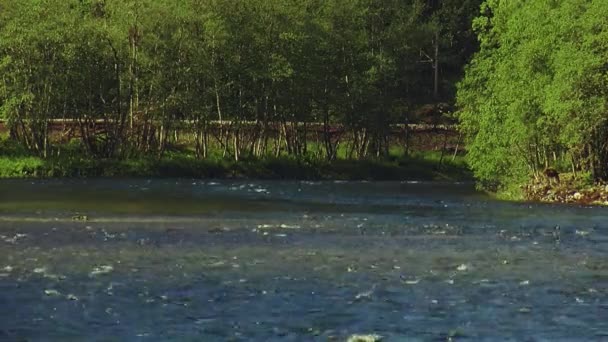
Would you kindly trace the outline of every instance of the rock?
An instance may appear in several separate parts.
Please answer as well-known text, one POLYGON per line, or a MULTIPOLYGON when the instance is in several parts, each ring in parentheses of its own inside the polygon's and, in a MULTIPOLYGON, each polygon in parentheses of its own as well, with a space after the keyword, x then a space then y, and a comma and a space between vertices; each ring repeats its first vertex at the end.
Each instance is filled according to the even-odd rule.
POLYGON ((113 266, 109 265, 103 265, 101 266, 95 267, 91 273, 90 272, 90 276, 93 276, 105 274, 109 273, 113 271, 113 266))
POLYGON ((39 268, 35 268, 33 271, 33 273, 42 274, 46 273, 47 271, 45 267, 41 267, 39 268))
POLYGON ((1 235, 0 237, 6 242, 12 244, 16 244, 19 240, 24 238, 27 237, 27 234, 22 234, 18 233, 13 236, 14 237, 8 238, 7 236, 1 235))
POLYGON ((281 224, 277 225, 267 224, 261 224, 257 226, 257 231, 269 229, 284 229, 288 230, 293 229, 298 229, 302 228, 298 225, 281 224))
POLYGON ((462 264, 457 267, 457 270, 463 272, 469 270, 470 266, 466 264, 462 264))
POLYGON ((281 224, 279 227, 282 229, 298 229, 301 227, 298 225, 293 225, 281 224))
POLYGON ((383 337, 380 335, 376 334, 362 335, 357 334, 350 336, 347 341, 348 342, 377 342, 382 341, 383 337))
POLYGON ((77 214, 72 216, 72 221, 78 221, 87 222, 89 220, 88 216, 84 215, 81 215, 77 214))
POLYGON ((56 290, 52 289, 45 289, 44 291, 45 295, 50 296, 59 296, 60 294, 60 292, 56 290))

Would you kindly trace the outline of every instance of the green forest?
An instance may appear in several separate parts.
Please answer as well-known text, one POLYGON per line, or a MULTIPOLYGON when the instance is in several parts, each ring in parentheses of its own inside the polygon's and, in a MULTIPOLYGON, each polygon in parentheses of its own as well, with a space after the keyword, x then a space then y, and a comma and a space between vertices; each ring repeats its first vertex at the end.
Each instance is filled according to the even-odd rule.
POLYGON ((460 127, 467 137, 468 161, 481 185, 492 190, 512 188, 526 183, 533 177, 538 177, 547 166, 590 181, 608 181, 608 24, 608 5, 604 0, 508 1, 491 0, 481 6, 481 15, 473 21, 473 27, 479 39, 480 49, 466 69, 466 76, 458 85, 458 106, 460 110, 460 127))
MULTIPOLYGON (((162 160, 177 156, 203 168, 210 160, 234 163, 282 158, 294 162, 297 170, 302 164, 345 160, 395 162, 404 167, 419 162, 411 156, 424 151, 411 144, 414 124, 430 125, 435 137, 433 159, 454 161, 465 150, 468 164, 482 188, 497 191, 524 184, 548 167, 595 180, 608 180, 608 29, 605 23, 608 7, 603 0, 502 1, 458 0, 67 0, 0 0, 0 118, 3 124, 0 164, 50 163, 56 171, 46 175, 63 175, 64 165, 84 167, 104 161, 104 168, 137 160, 162 160)), ((26 175, 36 174, 36 170, 22 170, 26 175)))

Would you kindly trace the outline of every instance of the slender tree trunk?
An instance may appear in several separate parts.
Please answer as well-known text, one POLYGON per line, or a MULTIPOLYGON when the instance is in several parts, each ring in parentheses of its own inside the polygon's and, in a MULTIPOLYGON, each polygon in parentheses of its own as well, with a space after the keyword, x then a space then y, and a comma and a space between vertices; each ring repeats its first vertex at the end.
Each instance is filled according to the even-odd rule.
POLYGON ((433 96, 436 101, 439 99, 439 32, 438 30, 435 34, 434 45, 434 56, 433 61, 434 77, 434 81, 433 96))

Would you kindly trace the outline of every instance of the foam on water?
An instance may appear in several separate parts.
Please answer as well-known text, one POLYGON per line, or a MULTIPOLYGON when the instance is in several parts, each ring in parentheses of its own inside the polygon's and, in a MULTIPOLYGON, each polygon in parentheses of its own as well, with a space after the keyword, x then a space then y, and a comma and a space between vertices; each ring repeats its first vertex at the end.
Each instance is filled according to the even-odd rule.
POLYGON ((345 340, 357 334, 382 335, 387 341, 404 339, 439 340, 466 338, 473 340, 522 339, 557 340, 571 339, 600 340, 607 335, 608 281, 608 209, 549 205, 501 203, 474 192, 469 184, 326 182, 203 182, 188 180, 90 180, 86 181, 1 181, 0 192, 7 195, 0 198, 0 339, 94 339, 100 336, 123 341, 144 338, 155 340, 187 339, 210 340, 345 340))

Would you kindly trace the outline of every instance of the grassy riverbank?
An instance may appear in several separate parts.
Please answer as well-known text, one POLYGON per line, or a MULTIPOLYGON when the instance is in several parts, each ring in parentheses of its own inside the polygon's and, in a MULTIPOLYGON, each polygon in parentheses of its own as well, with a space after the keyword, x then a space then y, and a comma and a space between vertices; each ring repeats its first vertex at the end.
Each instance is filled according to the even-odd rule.
POLYGON ((201 178, 246 178, 269 179, 299 179, 314 180, 329 179, 352 180, 469 180, 473 178, 462 160, 444 162, 440 165, 435 156, 421 155, 387 161, 379 160, 337 160, 332 162, 310 159, 299 160, 285 157, 245 160, 237 162, 230 160, 210 159, 200 160, 184 154, 174 153, 159 159, 145 157, 122 160, 101 160, 78 156, 74 157, 41 159, 36 157, 20 156, 0 157, 0 178, 42 178, 123 177, 178 177, 201 178))
POLYGON ((65 150, 60 156, 49 157, 45 159, 30 155, 25 152, 3 143, 0 147, 0 178, 74 178, 97 177, 163 177, 210 178, 294 179, 315 180, 331 179, 350 180, 471 180, 472 176, 462 157, 453 158, 447 155, 440 163, 440 152, 422 152, 414 153, 409 156, 392 156, 386 160, 382 159, 350 160, 341 158, 331 162, 319 158, 307 157, 299 159, 287 156, 250 159, 244 158, 237 162, 232 159, 213 156, 206 159, 198 159, 188 150, 175 150, 164 154, 161 159, 148 156, 130 158, 122 160, 92 158, 81 152, 65 150))

